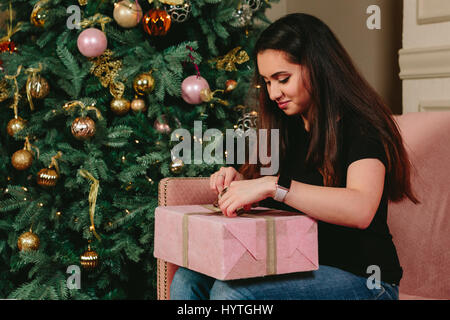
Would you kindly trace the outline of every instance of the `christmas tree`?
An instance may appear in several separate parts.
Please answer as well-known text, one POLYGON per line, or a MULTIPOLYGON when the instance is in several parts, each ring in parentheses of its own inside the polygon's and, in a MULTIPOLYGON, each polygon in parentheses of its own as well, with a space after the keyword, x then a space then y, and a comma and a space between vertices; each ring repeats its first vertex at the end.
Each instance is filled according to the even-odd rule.
MULTIPOLYGON (((178 141, 170 139, 174 129, 183 128, 193 133, 194 121, 201 121, 203 132, 209 128, 236 129, 242 119, 249 116, 252 106, 253 78, 252 46, 259 32, 269 22, 263 13, 275 1, 263 0, 122 0, 1 0, 0 11, 8 10, 6 28, 0 36, 0 125, 2 130, 0 140, 0 297, 23 299, 152 299, 156 297, 156 262, 153 256, 153 214, 156 207, 158 182, 166 176, 208 176, 224 164, 217 163, 187 164, 170 152, 178 141), (79 267, 81 281, 68 281, 73 269, 79 267)), ((192 134, 192 141, 207 146, 201 138, 192 134)))

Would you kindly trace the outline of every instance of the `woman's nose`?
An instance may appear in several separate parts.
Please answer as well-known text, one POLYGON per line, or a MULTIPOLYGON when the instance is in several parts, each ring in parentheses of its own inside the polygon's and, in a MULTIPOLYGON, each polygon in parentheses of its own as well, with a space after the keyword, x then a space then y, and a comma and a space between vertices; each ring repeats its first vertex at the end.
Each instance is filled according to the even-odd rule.
POLYGON ((268 87, 268 91, 270 99, 274 101, 279 100, 279 99, 282 95, 282 91, 280 89, 277 85, 271 85, 269 89, 268 87))

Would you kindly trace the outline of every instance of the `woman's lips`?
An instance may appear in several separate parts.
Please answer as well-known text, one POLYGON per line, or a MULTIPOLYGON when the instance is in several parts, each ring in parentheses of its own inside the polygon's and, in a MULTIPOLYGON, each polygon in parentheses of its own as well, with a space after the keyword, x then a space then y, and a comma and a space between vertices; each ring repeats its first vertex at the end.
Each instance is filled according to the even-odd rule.
POLYGON ((284 101, 282 102, 278 102, 278 104, 279 108, 284 109, 286 108, 290 101, 284 101))

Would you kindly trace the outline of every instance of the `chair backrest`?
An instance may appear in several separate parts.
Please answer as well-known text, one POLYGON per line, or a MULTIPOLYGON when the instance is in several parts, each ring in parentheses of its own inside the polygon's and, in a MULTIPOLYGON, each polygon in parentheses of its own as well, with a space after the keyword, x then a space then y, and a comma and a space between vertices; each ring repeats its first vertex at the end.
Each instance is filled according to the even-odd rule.
POLYGON ((409 295, 441 299, 450 299, 450 154, 450 112, 429 112, 425 113, 410 113, 395 117, 398 124, 413 167, 412 181, 413 189, 422 204, 415 205, 408 199, 395 203, 389 203, 388 212, 388 223, 399 257, 404 273, 400 285, 400 291, 409 295))

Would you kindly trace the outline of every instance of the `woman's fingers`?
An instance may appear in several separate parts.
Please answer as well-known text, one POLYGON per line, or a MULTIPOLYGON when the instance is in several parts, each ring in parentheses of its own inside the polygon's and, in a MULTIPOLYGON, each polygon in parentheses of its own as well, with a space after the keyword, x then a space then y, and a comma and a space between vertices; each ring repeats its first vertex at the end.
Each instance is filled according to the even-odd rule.
POLYGON ((218 194, 220 194, 224 188, 230 185, 234 180, 239 179, 240 179, 240 176, 238 176, 238 172, 232 167, 222 167, 220 170, 211 175, 210 180, 210 188, 216 192, 218 194))
POLYGON ((216 185, 217 176, 217 172, 213 174, 210 177, 210 188, 217 193, 218 193, 216 185))
POLYGON ((225 174, 219 172, 218 176, 217 174, 216 184, 216 188, 219 194, 221 193, 224 188, 225 174))
POLYGON ((224 178, 224 187, 228 187, 231 183, 231 182, 235 180, 237 171, 233 168, 231 167, 226 170, 224 178))

